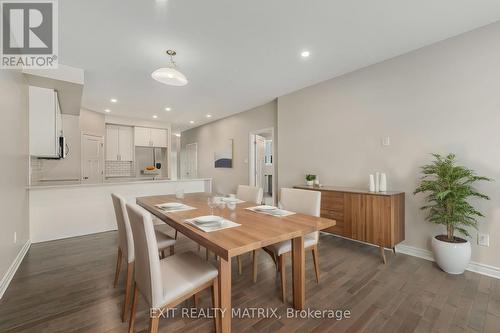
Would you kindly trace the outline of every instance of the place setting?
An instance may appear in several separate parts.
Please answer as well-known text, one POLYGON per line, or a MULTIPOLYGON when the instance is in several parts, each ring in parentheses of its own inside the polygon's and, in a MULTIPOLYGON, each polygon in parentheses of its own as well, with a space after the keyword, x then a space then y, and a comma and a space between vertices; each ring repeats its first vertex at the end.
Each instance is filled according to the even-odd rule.
POLYGON ((254 212, 280 217, 284 217, 296 214, 295 212, 285 210, 274 206, 268 205, 260 205, 258 206, 246 208, 247 209, 254 212))
POLYGON ((166 202, 168 203, 164 203, 155 205, 155 206, 163 211, 168 212, 178 212, 182 211, 193 210, 197 208, 178 202, 166 202))
POLYGON ((226 219, 220 216, 214 215, 207 215, 205 216, 201 216, 186 220, 186 224, 187 223, 205 232, 211 232, 239 226, 242 225, 226 219))

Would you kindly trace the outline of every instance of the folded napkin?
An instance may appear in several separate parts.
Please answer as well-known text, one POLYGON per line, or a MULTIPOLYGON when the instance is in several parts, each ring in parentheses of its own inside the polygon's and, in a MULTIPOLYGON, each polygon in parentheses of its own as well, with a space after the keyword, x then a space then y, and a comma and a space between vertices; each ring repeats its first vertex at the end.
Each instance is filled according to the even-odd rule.
POLYGON ((170 204, 172 203, 164 203, 162 204, 158 204, 154 206, 166 212, 177 212, 190 210, 197 209, 194 207, 183 204, 179 205, 181 206, 171 207, 164 207, 164 205, 170 204))
POLYGON ((254 211, 253 212, 265 214, 278 217, 284 217, 296 214, 297 213, 293 212, 277 208, 276 208, 272 210, 259 210, 259 207, 265 207, 263 206, 256 206, 254 207, 245 208, 252 211, 254 211))
POLYGON ((192 219, 189 219, 185 220, 185 222, 205 232, 212 232, 235 227, 241 226, 241 224, 236 223, 229 220, 223 219, 220 223, 219 225, 211 225, 207 223, 207 225, 200 224, 195 222, 196 217, 192 219))

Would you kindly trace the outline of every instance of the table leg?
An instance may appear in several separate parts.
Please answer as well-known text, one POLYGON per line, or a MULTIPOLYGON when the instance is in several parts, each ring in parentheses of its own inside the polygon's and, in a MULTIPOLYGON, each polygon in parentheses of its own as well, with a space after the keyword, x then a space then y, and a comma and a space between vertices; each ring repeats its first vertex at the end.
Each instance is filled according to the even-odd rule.
POLYGON ((219 279, 220 307, 223 311, 221 318, 221 323, 220 327, 222 333, 227 333, 231 332, 231 310, 232 312, 231 303, 231 257, 227 261, 221 257, 219 257, 219 279))
POLYGON ((384 246, 381 245, 379 248, 380 252, 380 254, 382 258, 383 263, 386 264, 387 260, 386 262, 385 250, 384 246))
POLYGON ((292 281, 293 291, 293 305, 295 309, 300 310, 304 309, 305 305, 305 256, 304 241, 303 237, 299 237, 292 239, 292 271, 293 277, 292 281))

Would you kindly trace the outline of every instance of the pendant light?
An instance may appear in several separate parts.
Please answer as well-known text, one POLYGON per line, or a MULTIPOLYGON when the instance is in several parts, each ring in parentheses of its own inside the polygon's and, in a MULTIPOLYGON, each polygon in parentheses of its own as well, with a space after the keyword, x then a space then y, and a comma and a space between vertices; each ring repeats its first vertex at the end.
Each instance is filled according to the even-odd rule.
POLYGON ((167 55, 170 56, 170 62, 169 66, 164 68, 160 68, 156 70, 151 74, 152 78, 159 82, 167 85, 178 86, 185 86, 188 82, 187 78, 179 71, 176 68, 176 64, 173 58, 177 53, 173 50, 167 50, 167 55))

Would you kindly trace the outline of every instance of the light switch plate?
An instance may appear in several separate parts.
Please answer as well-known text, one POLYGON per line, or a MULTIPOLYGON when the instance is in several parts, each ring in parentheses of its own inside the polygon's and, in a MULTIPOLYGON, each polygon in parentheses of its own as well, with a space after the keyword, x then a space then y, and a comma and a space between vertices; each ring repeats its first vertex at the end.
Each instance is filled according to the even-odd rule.
POLYGON ((478 241, 477 239, 478 245, 482 246, 489 247, 489 234, 479 233, 478 234, 478 241))

